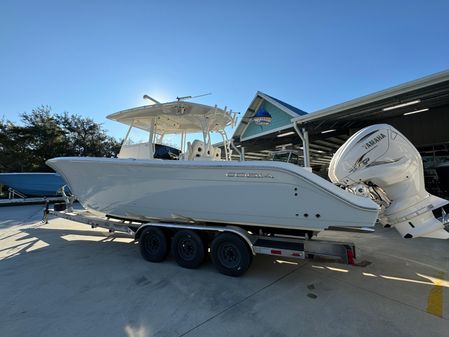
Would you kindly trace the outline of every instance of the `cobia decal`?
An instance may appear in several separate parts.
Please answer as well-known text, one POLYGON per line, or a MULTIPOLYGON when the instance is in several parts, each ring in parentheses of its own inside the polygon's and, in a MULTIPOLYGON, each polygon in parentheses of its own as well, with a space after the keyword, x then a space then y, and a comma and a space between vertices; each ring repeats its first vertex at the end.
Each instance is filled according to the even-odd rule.
POLYGON ((226 177, 247 178, 274 178, 274 176, 270 174, 260 173, 254 173, 236 172, 229 172, 225 174, 226 177))

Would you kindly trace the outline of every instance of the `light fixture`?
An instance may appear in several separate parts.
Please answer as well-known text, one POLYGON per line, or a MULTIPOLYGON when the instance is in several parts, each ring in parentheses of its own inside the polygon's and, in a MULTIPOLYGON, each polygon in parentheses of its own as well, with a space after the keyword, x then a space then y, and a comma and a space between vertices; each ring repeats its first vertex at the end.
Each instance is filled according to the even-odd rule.
POLYGON ((328 130, 322 131, 321 133, 323 134, 333 132, 337 130, 335 129, 330 129, 328 130))
POLYGON ((404 103, 399 104, 394 106, 383 108, 382 111, 387 111, 403 107, 420 103, 422 101, 419 99, 416 100, 404 103))
POLYGON ((296 133, 293 131, 289 132, 288 132, 280 134, 277 135, 278 138, 285 137, 296 133))
POLYGON ((153 102, 157 104, 161 104, 160 102, 153 98, 145 94, 144 96, 143 94, 143 99, 147 99, 152 101, 153 102))
POLYGON ((430 108, 426 108, 422 109, 413 111, 407 112, 403 114, 404 116, 409 115, 415 114, 421 112, 428 111, 429 109, 430 108))
POLYGON ((276 148, 283 148, 294 145, 291 143, 286 143, 288 144, 277 145, 276 148))
POLYGON ((254 152, 246 152, 245 155, 246 156, 248 155, 259 158, 259 159, 262 158, 267 158, 267 154, 258 153, 254 152))
POLYGON ((325 152, 326 151, 314 149, 309 149, 310 152, 324 154, 325 152))

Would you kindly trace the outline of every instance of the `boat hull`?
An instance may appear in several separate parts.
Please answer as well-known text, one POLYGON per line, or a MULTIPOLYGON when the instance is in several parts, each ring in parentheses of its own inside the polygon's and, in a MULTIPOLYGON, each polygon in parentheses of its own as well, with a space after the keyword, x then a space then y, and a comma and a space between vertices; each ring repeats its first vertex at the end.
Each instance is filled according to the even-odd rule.
POLYGON ((3 184, 11 188, 28 196, 55 196, 59 194, 58 191, 65 183, 62 177, 56 173, 34 173, 28 172, 26 173, 0 173, 0 184, 3 184))
POLYGON ((180 161, 144 160, 72 157, 50 159, 47 164, 62 175, 72 191, 85 208, 98 213, 132 219, 156 219, 160 221, 195 221, 319 231, 331 226, 344 227, 360 227, 373 226, 378 216, 378 207, 372 200, 350 194, 307 170, 291 164, 275 162, 180 161))

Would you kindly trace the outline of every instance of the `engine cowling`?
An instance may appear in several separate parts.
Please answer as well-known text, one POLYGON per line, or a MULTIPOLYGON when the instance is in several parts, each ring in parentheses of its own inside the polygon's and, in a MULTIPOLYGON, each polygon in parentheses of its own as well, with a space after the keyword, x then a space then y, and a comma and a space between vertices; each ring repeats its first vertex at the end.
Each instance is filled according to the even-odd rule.
POLYGON ((425 190, 422 159, 418 151, 408 139, 392 126, 385 124, 379 124, 370 126, 359 131, 347 140, 334 155, 331 161, 328 174, 331 181, 339 184, 350 190, 354 190, 354 186, 365 185, 373 192, 369 195, 383 207, 379 218, 381 222, 395 227, 404 238, 424 237, 448 239, 449 234, 444 228, 444 224, 434 217, 432 210, 439 208, 449 203, 449 201, 430 194, 425 190), (378 192, 379 188, 388 198, 382 198, 378 192))

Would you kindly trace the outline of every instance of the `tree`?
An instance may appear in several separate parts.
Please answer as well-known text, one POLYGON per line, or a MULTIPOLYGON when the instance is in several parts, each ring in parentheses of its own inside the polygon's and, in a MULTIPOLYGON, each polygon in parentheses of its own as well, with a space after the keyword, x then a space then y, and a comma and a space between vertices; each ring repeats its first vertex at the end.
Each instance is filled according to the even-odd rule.
POLYGON ((50 171, 50 168, 45 165, 45 161, 51 158, 63 156, 82 156, 115 157, 120 148, 120 143, 112 137, 108 136, 100 124, 96 123, 90 118, 86 118, 79 115, 71 115, 66 112, 62 114, 52 114, 50 106, 41 106, 34 109, 29 113, 23 113, 21 117, 22 125, 16 125, 10 121, 0 120, 0 171, 7 172, 50 171))
POLYGON ((79 156, 112 157, 116 156, 120 148, 120 143, 116 141, 113 137, 108 136, 102 128, 100 124, 95 123, 92 119, 83 117, 79 115, 70 115, 66 112, 61 115, 56 115, 59 124, 66 133, 66 141, 69 146, 67 147, 70 152, 66 155, 79 156))
POLYGON ((49 168, 45 164, 45 160, 55 157, 63 155, 66 148, 66 141, 65 132, 59 125, 56 118, 52 116, 50 107, 46 106, 42 106, 32 110, 30 114, 24 113, 20 116, 25 125, 22 129, 22 132, 26 135, 25 138, 27 141, 24 145, 28 150, 31 161, 29 167, 30 171, 49 171, 49 168))

